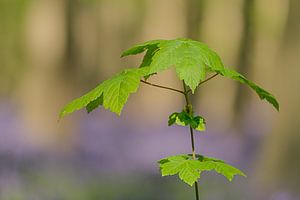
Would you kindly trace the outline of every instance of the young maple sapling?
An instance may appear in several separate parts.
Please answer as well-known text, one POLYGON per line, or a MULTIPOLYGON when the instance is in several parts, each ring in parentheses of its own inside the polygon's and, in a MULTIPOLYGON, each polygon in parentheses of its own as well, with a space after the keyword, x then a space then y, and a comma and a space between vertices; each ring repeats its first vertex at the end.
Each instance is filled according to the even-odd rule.
POLYGON ((196 116, 193 110, 193 106, 190 100, 190 96, 194 94, 196 88, 215 77, 219 75, 238 81, 243 84, 247 85, 257 93, 260 98, 265 100, 279 110, 279 105, 274 96, 237 72, 224 66, 219 56, 204 44, 190 39, 181 38, 172 40, 153 40, 135 46, 123 52, 122 57, 141 53, 146 51, 141 64, 138 68, 132 68, 126 69, 111 78, 104 81, 95 88, 83 96, 72 101, 63 108, 60 114, 60 118, 82 108, 86 108, 87 112, 89 113, 101 105, 105 108, 119 115, 130 94, 136 92, 141 82, 156 87, 176 92, 182 94, 185 99, 186 103, 181 112, 174 112, 169 116, 168 125, 174 125, 187 126, 190 132, 192 153, 190 154, 182 154, 164 158, 158 161, 162 176, 178 175, 181 180, 191 186, 195 185, 195 191, 196 199, 199 200, 198 183, 201 172, 206 171, 214 171, 225 176, 230 182, 235 175, 246 176, 243 172, 221 160, 196 154, 194 142, 194 130, 201 131, 205 131, 205 119, 201 116, 196 116), (159 72, 174 67, 178 77, 183 82, 183 88, 182 90, 154 84, 147 81, 149 77, 159 72), (214 73, 211 75, 207 77, 208 73, 214 73))

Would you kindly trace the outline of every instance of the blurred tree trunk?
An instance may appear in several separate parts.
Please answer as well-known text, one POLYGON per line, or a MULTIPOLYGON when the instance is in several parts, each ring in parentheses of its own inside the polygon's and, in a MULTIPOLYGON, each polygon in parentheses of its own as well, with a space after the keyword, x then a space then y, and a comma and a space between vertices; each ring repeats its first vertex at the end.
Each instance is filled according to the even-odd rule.
POLYGON ((187 37, 195 40, 199 40, 200 36, 200 29, 204 3, 203 0, 187 0, 186 3, 186 15, 187 25, 186 23, 187 30, 187 34, 186 32, 187 37))
POLYGON ((262 157, 262 167, 258 176, 265 181, 264 183, 273 189, 278 187, 285 188, 294 189, 294 192, 298 193, 300 189, 300 176, 299 172, 300 166, 300 128, 299 124, 300 114, 300 106, 299 108, 300 96, 299 90, 300 82, 299 75, 300 71, 299 67, 300 59, 299 55, 300 49, 300 28, 299 24, 300 14, 300 0, 290 0, 289 14, 286 29, 286 30, 281 49, 280 60, 277 67, 280 69, 277 75, 277 82, 275 83, 279 90, 281 95, 279 98, 281 106, 281 110, 273 134, 266 140, 262 157))
POLYGON ((54 147, 51 145, 57 145, 63 149, 68 149, 72 141, 67 127, 67 123, 61 124, 57 124, 58 113, 65 100, 66 94, 68 91, 65 86, 64 81, 65 76, 58 76, 62 66, 62 60, 64 59, 65 39, 65 21, 64 2, 60 0, 46 0, 44 1, 31 1, 26 17, 26 26, 25 26, 28 62, 29 67, 24 78, 24 80, 16 94, 20 108, 22 118, 29 129, 25 133, 32 143, 46 147, 54 147))
POLYGON ((4 95, 11 94, 13 90, 17 88, 18 84, 21 82, 22 76, 26 69, 26 65, 24 65, 26 52, 25 52, 23 36, 24 32, 23 27, 24 21, 24 17, 26 14, 26 10, 30 2, 30 1, 15 0, 13 1, 0 1, 0 39, 1 43, 0 52, 0 96, 4 95))
MULTIPOLYGON (((202 16, 203 12, 204 2, 203 0, 186 0, 186 27, 187 31, 186 34, 188 38, 199 41, 201 36, 199 35, 201 34, 200 31, 202 16)), ((191 101, 194 102, 199 98, 199 93, 197 93, 191 97, 191 101)), ((199 105, 194 103, 193 103, 195 105, 199 105)))
MULTIPOLYGON (((243 26, 242 35, 240 43, 239 52, 237 63, 237 71, 248 76, 246 77, 251 77, 251 61, 253 53, 254 35, 254 25, 253 27, 255 0, 244 0, 243 11, 243 26)), ((245 90, 244 86, 242 84, 238 84, 234 101, 234 106, 235 110, 234 121, 237 126, 241 123, 245 109, 245 105, 249 102, 248 99, 250 98, 249 91, 245 90)))
POLYGON ((74 26, 74 20, 76 12, 77 4, 77 0, 66 0, 65 10, 66 24, 65 39, 66 43, 65 48, 65 60, 66 64, 65 65, 65 69, 68 73, 72 73, 73 75, 77 74, 73 72, 75 72, 77 67, 76 66, 77 62, 76 61, 76 47, 75 43, 74 26))
MULTIPOLYGON (((142 37, 141 41, 145 41, 153 39, 173 39, 181 36, 181 37, 186 35, 186 14, 185 10, 186 2, 185 0, 145 0, 145 4, 146 10, 142 37)), ((177 94, 171 93, 154 88, 142 85, 140 94, 143 94, 139 100, 139 104, 148 109, 144 109, 145 111, 143 119, 155 126, 161 124, 171 112, 181 106, 181 102, 185 98, 179 98, 177 94), (157 116, 158 111, 161 115, 157 116), (156 116, 154 120, 152 116, 156 116), (157 98, 153 98, 154 95, 157 98), (172 104, 168 103, 172 101, 172 104)), ((152 76, 148 81, 159 83, 162 85, 167 85, 178 88, 182 88, 182 83, 177 80, 175 72, 172 70, 168 70, 161 73, 156 76, 152 76)))
POLYGON ((103 25, 100 23, 101 17, 96 17, 98 13, 101 13, 101 8, 103 7, 102 2, 94 2, 75 0, 64 0, 65 29, 64 35, 65 37, 65 43, 62 72, 64 77, 71 78, 77 85, 73 89, 77 90, 77 89, 87 85, 90 87, 94 87, 99 81, 99 74, 101 74, 101 70, 102 60, 99 55, 99 49, 101 49, 100 38, 102 38, 101 31, 103 31, 103 25))

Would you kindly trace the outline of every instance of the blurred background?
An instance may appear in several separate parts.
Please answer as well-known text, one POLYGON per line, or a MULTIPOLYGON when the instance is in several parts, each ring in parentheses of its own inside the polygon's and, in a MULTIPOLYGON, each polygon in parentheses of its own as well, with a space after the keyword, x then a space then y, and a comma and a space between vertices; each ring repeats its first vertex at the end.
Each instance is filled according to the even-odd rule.
MULTIPOLYGON (((181 110, 185 99, 175 93, 142 85, 137 93, 131 96, 120 117, 101 108, 88 115, 82 110, 57 122, 59 110, 71 100, 83 94, 105 79, 124 68, 138 66, 142 56, 120 58, 121 51, 137 43, 153 39, 171 39, 179 37, 189 37, 206 43, 222 57, 226 66, 236 69, 275 95, 281 106, 279 113, 264 101, 260 101, 254 92, 236 82, 219 77, 203 85, 193 99, 196 113, 206 117, 208 131, 196 134, 196 149, 198 153, 222 159, 244 171, 249 178, 236 177, 231 184, 224 177, 211 173, 203 173, 200 183, 200 197, 204 200, 300 200, 300 89, 300 23, 300 0, 294 0, 15 0, 0 0, 0 200, 129 200, 194 199, 194 190, 181 182, 177 177, 160 177, 156 160, 170 155, 191 152, 189 134, 185 127, 167 127, 167 119, 170 113, 181 110)), ((182 88, 172 69, 151 78, 150 82, 182 88)))

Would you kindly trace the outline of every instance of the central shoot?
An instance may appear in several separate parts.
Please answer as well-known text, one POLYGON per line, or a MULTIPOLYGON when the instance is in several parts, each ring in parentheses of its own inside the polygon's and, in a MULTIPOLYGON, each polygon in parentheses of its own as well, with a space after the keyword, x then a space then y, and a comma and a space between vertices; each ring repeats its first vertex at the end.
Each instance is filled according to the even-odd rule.
POLYGON ((119 115, 128 99, 129 95, 136 92, 141 83, 179 93, 184 96, 186 103, 182 111, 172 113, 169 117, 168 125, 178 125, 188 127, 191 140, 191 154, 181 154, 164 158, 158 161, 162 176, 177 175, 185 183, 195 187, 195 195, 197 200, 199 200, 198 181, 202 172, 209 171, 214 171, 224 176, 230 181, 237 175, 246 176, 243 172, 219 159, 212 158, 196 154, 194 139, 194 131, 205 131, 205 119, 194 114, 193 107, 189 97, 194 94, 195 89, 218 75, 226 77, 237 81, 248 86, 256 92, 260 98, 265 100, 279 110, 279 105, 274 96, 234 70, 226 68, 217 54, 207 46, 200 42, 183 38, 171 40, 153 40, 135 46, 123 52, 122 57, 146 52, 139 68, 129 68, 99 84, 98 86, 86 94, 72 101, 63 108, 60 114, 60 118, 85 107, 88 113, 101 106, 119 115), (173 88, 154 84, 148 81, 150 77, 169 68, 174 68, 179 79, 183 84, 183 90, 173 88))

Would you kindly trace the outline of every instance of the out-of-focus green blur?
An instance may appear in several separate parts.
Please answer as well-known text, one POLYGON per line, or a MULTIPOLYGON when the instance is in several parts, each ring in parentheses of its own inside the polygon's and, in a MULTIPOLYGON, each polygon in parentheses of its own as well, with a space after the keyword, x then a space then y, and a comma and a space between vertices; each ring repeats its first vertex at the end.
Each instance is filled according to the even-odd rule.
MULTIPOLYGON (((208 131, 196 135, 196 146, 197 152, 227 160, 247 173, 248 179, 238 177, 228 184, 223 177, 206 174, 200 179, 200 193, 203 199, 249 199, 294 200, 300 199, 300 62, 300 0, 295 0, 16 0, 0 0, 0 200, 58 199, 63 200, 122 199, 193 199, 193 190, 174 178, 160 178, 155 161, 170 154, 190 153, 189 136, 186 129, 178 127, 166 127, 169 113, 182 110, 184 99, 178 94, 142 85, 137 94, 131 96, 120 118, 100 108, 88 115, 82 110, 58 122, 58 113, 65 104, 94 87, 100 82, 126 67, 137 67, 142 57, 120 58, 121 51, 139 42, 154 39, 172 39, 180 37, 187 37, 204 42, 221 56, 226 66, 236 69, 275 95, 281 105, 279 113, 246 87, 232 81, 218 77, 200 87, 193 99, 197 112, 205 117, 208 131)), ((151 78, 150 82, 181 88, 174 71, 170 70, 151 78)))

